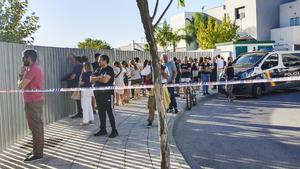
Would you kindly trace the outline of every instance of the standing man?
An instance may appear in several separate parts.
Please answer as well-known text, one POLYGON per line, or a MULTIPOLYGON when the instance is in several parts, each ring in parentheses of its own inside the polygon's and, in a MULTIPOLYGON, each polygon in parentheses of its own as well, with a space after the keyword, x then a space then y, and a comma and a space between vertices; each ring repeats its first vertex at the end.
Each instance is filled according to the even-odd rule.
POLYGON ((92 63, 93 69, 93 71, 97 70, 100 66, 99 65, 99 61, 98 63, 99 59, 99 58, 101 54, 100 53, 96 53, 94 56, 95 60, 96 61, 92 63))
MULTIPOLYGON (((176 84, 179 84, 180 82, 181 76, 180 67, 180 63, 181 61, 175 57, 174 57, 173 61, 174 60, 177 71, 177 75, 175 81, 176 84)), ((176 87, 176 93, 175 97, 180 97, 179 93, 180 89, 180 87, 176 87)))
MULTIPOLYGON (((175 84, 175 82, 177 75, 177 69, 175 64, 173 60, 169 60, 169 58, 168 54, 163 54, 162 57, 164 64, 168 69, 169 73, 170 73, 168 78, 167 81, 168 84, 175 84)), ((173 87, 168 87, 169 95, 170 93, 170 98, 171 102, 169 106, 168 112, 171 113, 171 112, 178 113, 176 98, 175 93, 175 88, 173 87)))
MULTIPOLYGON (((94 56, 95 60, 96 61, 92 63, 93 71, 94 72, 95 71, 100 67, 99 62, 99 57, 102 55, 100 53, 96 53, 94 56)), ((93 113, 96 114, 96 106, 97 108, 95 96, 92 96, 92 101, 93 113)))
MULTIPOLYGON (((27 156, 24 162, 31 162, 39 160, 43 158, 44 138, 44 131, 42 118, 42 114, 44 101, 44 97, 43 93, 36 92, 32 93, 28 92, 23 94, 24 99, 25 107, 26 118, 28 123, 29 128, 32 133, 33 147, 33 151, 27 154, 27 156)), ((37 62, 37 54, 35 50, 25 50, 23 53, 23 62, 24 66, 22 67, 19 75, 18 88, 26 90, 39 90, 43 89, 44 81, 44 74, 40 66, 37 62)))
MULTIPOLYGON (((190 83, 191 81, 191 69, 192 67, 188 60, 188 58, 189 57, 185 56, 184 63, 182 63, 180 67, 181 69, 180 68, 181 76, 181 83, 190 83)), ((187 89, 188 88, 184 87, 184 98, 186 97, 187 89)))
MULTIPOLYGON (((106 124, 106 114, 107 112, 109 118, 112 130, 111 134, 108 136, 111 138, 118 136, 118 133, 116 127, 114 113, 114 91, 113 89, 111 90, 99 90, 94 92, 96 99, 100 121, 100 131, 99 131, 93 136, 98 136, 107 135, 106 124)), ((95 83, 95 87, 104 87, 113 86, 114 84, 114 78, 115 76, 113 68, 108 65, 109 63, 109 57, 106 55, 102 55, 99 60, 100 66, 94 73, 94 74, 91 79, 93 84, 94 83, 95 83)))
MULTIPOLYGON (((211 73, 212 71, 211 64, 209 63, 209 59, 207 58, 205 58, 203 63, 200 65, 201 77, 202 83, 206 83, 210 82, 211 73)), ((203 88, 203 94, 204 96, 209 95, 210 95, 208 91, 209 87, 207 84, 202 86, 203 88)))
MULTIPOLYGON (((72 88, 77 88, 79 87, 80 77, 83 68, 82 59, 80 56, 76 56, 75 59, 75 66, 74 66, 71 74, 69 78, 70 81, 71 79, 74 83, 72 84, 75 85, 70 87, 72 88)), ((72 118, 82 118, 83 116, 82 111, 81 100, 76 100, 77 108, 77 113, 74 115, 70 117, 72 118)))

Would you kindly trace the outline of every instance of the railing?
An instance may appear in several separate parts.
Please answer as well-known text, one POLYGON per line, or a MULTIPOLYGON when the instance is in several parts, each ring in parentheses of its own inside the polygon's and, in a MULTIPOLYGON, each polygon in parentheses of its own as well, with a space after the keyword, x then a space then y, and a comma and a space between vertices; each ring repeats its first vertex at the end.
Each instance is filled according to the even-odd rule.
MULTIPOLYGON (((71 71, 72 66, 69 60, 70 53, 81 56, 83 55, 88 56, 92 61, 95 51, 82 49, 60 48, 35 46, 31 46, 1 42, 0 43, 0 57, 1 61, 0 70, 0 90, 11 89, 15 89, 17 85, 18 75, 22 61, 21 57, 23 49, 32 48, 38 51, 38 61, 43 69, 45 74, 45 88, 61 88, 60 78, 71 71)), ((21 94, 0 93, 0 152, 17 141, 26 136, 29 132, 25 115, 21 94)), ((75 102, 70 100, 70 93, 47 93, 45 96, 45 102, 43 114, 43 120, 45 125, 56 121, 70 114, 75 113, 76 109, 75 102)), ((110 55, 112 64, 115 60, 122 61, 127 61, 135 57, 139 57, 142 61, 145 59, 151 59, 149 52, 126 51, 110 50, 104 50, 99 53, 110 55)), ((175 57, 183 59, 186 56, 196 58, 207 56, 211 56, 212 52, 175 52, 177 53, 169 52, 170 57, 175 57)))

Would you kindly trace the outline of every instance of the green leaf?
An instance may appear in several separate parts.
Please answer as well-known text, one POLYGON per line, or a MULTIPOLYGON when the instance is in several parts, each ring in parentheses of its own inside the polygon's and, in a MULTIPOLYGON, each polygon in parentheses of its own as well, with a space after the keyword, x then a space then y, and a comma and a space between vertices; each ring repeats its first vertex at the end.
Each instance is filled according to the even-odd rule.
POLYGON ((185 7, 185 0, 178 0, 178 3, 180 7, 185 7))

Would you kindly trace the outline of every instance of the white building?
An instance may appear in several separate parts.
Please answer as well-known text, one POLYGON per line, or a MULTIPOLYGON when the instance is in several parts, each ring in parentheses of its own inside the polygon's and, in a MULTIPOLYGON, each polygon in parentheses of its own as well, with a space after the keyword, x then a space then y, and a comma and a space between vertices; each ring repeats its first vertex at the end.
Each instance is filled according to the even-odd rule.
POLYGON ((228 15, 233 22, 235 19, 237 24, 240 28, 238 33, 242 36, 249 35, 259 41, 266 41, 271 40, 271 29, 278 28, 280 25, 280 14, 279 9, 281 4, 293 1, 291 0, 225 0, 225 5, 220 7, 207 10, 206 13, 211 16, 215 17, 221 20, 224 15, 228 15))
POLYGON ((271 39, 275 41, 276 41, 276 46, 279 46, 277 47, 283 49, 285 48, 289 50, 300 50, 300 0, 298 0, 280 5, 280 28, 272 29, 271 32, 271 39))

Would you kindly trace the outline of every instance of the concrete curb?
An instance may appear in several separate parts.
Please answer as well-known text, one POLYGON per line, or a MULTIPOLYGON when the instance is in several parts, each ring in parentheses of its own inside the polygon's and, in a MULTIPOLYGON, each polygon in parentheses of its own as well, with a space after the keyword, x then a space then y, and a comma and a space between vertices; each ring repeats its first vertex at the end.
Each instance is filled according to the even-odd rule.
MULTIPOLYGON (((181 152, 180 149, 177 144, 175 138, 174 140, 174 135, 179 122, 184 114, 185 114, 186 110, 187 109, 183 109, 183 111, 179 112, 172 120, 168 126, 169 126, 169 139, 170 145, 174 144, 176 146, 172 147, 171 146, 171 150, 175 151, 176 153, 180 154, 183 159, 184 160, 180 160, 179 162, 182 166, 197 166, 193 159, 186 159, 181 152)), ((198 97, 197 99, 198 105, 200 101, 203 102, 209 100, 218 96, 218 93, 214 93, 210 95, 205 97, 198 97)), ((181 167, 183 168, 185 167, 181 167)))

